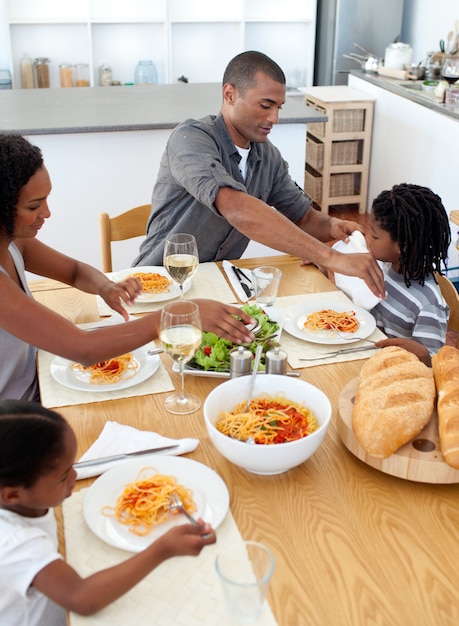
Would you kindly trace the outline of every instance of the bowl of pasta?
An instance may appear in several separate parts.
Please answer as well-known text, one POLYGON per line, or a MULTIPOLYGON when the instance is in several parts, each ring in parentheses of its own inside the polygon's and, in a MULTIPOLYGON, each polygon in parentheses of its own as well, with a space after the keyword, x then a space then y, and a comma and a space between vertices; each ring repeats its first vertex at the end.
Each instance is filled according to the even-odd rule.
POLYGON ((245 410, 250 384, 250 376, 244 376, 226 381, 217 386, 207 397, 203 405, 204 420, 210 439, 217 449, 227 460, 252 473, 266 475, 282 473, 304 462, 315 453, 321 444, 329 426, 332 410, 328 397, 316 387, 304 381, 281 375, 264 374, 256 376, 254 389, 249 408, 245 410))

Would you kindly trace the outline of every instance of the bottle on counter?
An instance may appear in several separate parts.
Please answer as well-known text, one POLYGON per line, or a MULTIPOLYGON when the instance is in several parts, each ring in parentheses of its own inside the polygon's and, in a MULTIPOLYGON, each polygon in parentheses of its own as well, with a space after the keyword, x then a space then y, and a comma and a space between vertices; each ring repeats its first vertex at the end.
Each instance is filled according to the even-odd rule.
POLYGON ((152 60, 139 60, 135 69, 135 84, 138 85, 156 84, 158 82, 157 75, 157 71, 155 66, 152 60))
POLYGON ((24 89, 34 88, 35 86, 33 61, 31 57, 29 57, 27 52, 25 52, 20 60, 20 65, 21 87, 24 89))
POLYGON ((90 87, 89 72, 89 65, 86 63, 80 63, 75 65, 74 69, 75 71, 75 87, 90 87))
POLYGON ((70 64, 59 64, 60 80, 60 84, 62 88, 68 88, 73 87, 73 66, 70 64))
POLYGON ((50 88, 49 73, 49 67, 50 59, 46 57, 37 57, 34 61, 36 76, 36 81, 38 88, 50 88))
POLYGON ((112 83, 112 69, 108 64, 104 63, 99 67, 99 85, 102 86, 110 86, 112 83))

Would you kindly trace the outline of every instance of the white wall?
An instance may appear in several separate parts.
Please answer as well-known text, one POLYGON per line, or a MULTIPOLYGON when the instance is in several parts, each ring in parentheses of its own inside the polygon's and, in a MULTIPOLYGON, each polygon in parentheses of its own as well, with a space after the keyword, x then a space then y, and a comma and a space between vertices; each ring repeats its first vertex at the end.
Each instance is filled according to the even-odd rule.
POLYGON ((402 33, 402 40, 413 47, 413 62, 419 62, 425 58, 428 51, 439 51, 439 39, 446 40, 448 33, 454 29, 455 21, 459 19, 459 0, 442 0, 438 1, 430 0, 405 0, 402 33))

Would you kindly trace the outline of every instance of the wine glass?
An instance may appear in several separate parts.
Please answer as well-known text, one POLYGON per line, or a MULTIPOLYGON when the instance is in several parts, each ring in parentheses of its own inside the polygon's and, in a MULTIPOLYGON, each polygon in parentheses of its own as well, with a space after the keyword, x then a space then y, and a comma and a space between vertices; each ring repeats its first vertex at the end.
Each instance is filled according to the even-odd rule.
POLYGON ((196 272, 198 268, 199 260, 196 239, 192 234, 178 233, 169 236, 166 241, 164 251, 164 265, 169 274, 174 281, 179 284, 180 290, 180 298, 183 302, 183 286, 187 279, 192 277, 196 272))
POLYGON ((442 67, 442 77, 451 85, 455 83, 459 78, 459 57, 447 56, 442 67))
POLYGON ((193 358, 201 344, 202 340, 201 322, 198 305, 192 301, 184 301, 180 300, 169 303, 162 308, 160 323, 159 339, 164 349, 179 366, 181 381, 181 390, 167 397, 165 401, 165 407, 169 412, 177 414, 187 414, 196 411, 201 405, 201 400, 197 396, 185 393, 184 386, 184 365, 193 358))

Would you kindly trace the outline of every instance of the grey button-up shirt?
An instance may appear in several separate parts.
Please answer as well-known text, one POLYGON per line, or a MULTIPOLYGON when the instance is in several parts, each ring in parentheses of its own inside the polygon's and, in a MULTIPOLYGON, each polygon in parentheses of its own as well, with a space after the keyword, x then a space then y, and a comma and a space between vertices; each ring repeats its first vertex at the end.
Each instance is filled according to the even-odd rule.
POLYGON ((152 196, 152 212, 148 222, 146 239, 141 243, 139 256, 134 260, 133 265, 163 265, 164 240, 172 233, 190 233, 196 237, 200 262, 239 258, 247 247, 249 239, 230 224, 217 210, 214 203, 220 188, 227 187, 247 193, 269 204, 293 222, 298 222, 310 208, 312 201, 289 175, 287 163, 283 160, 279 151, 269 140, 264 143, 252 143, 247 165, 247 174, 245 182, 238 167, 241 158, 224 123, 223 117, 219 114, 198 120, 187 120, 179 125, 170 137, 162 157, 158 176, 152 196))

